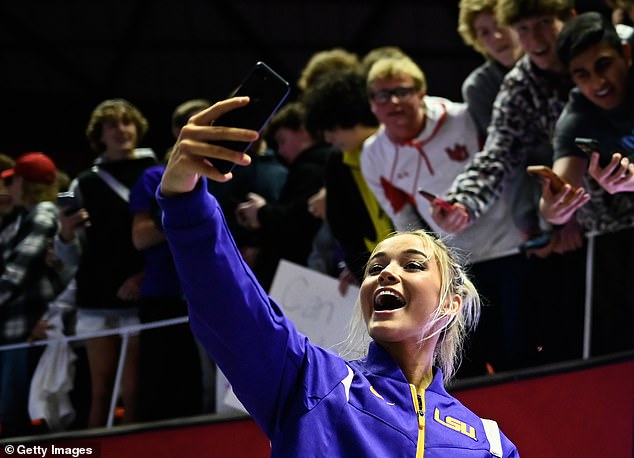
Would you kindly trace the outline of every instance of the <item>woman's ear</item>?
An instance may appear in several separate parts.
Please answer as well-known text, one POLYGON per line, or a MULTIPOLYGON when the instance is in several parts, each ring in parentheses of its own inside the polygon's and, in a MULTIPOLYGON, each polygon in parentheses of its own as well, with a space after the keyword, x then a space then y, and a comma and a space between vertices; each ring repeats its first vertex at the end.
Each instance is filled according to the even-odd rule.
POLYGON ((452 319, 460 313, 462 306, 462 299, 460 295, 456 294, 451 298, 447 300, 443 311, 443 315, 450 317, 452 319))

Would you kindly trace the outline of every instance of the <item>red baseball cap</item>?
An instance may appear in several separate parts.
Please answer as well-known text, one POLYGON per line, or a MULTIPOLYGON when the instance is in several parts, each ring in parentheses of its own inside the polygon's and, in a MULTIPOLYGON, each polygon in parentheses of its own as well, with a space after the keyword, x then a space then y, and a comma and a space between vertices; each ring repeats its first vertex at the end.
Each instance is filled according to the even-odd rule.
POLYGON ((13 168, 1 172, 0 177, 4 179, 17 175, 29 181, 51 184, 55 182, 57 171, 54 162, 45 154, 39 152, 25 153, 16 159, 13 168))

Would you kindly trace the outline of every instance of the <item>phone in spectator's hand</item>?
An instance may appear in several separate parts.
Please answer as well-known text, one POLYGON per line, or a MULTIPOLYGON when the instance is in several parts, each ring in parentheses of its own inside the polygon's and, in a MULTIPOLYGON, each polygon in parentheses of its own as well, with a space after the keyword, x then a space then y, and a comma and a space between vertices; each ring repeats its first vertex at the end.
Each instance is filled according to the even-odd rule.
MULTIPOLYGON (((246 96, 250 97, 250 102, 246 105, 224 114, 213 122, 214 125, 243 128, 257 131, 261 133, 268 122, 287 97, 290 91, 289 83, 263 62, 257 62, 246 78, 229 97, 246 96)), ((246 152, 253 142, 224 141, 212 142, 213 143, 238 152, 246 152)), ((212 158, 208 160, 222 173, 229 173, 235 164, 229 161, 212 158)))
POLYGON ((600 146, 599 142, 595 139, 591 138, 579 137, 575 137, 575 144, 585 153, 589 156, 594 152, 600 152, 600 146))
POLYGON ((64 208, 64 214, 68 216, 80 210, 81 206, 79 199, 75 196, 73 192, 68 191, 58 193, 57 198, 57 205, 64 208))
MULTIPOLYGON (((586 153, 589 158, 593 152, 601 153, 601 146, 598 140, 592 138, 576 137, 575 140, 576 145, 585 153, 586 153)), ((611 157, 609 158, 605 158, 600 164, 601 167, 605 167, 609 164, 611 157)), ((611 173, 622 173, 621 168, 617 168, 611 173)), ((625 171, 626 174, 630 172, 625 171)))
POLYGON ((426 199, 431 203, 437 204, 447 211, 452 211, 453 207, 450 203, 444 200, 439 198, 434 194, 421 189, 417 191, 426 199))
POLYGON ((527 173, 534 175, 541 178, 548 178, 550 181, 550 188, 552 193, 556 194, 563 188, 566 183, 563 179, 553 172, 551 168, 541 165, 533 165, 526 168, 527 173))

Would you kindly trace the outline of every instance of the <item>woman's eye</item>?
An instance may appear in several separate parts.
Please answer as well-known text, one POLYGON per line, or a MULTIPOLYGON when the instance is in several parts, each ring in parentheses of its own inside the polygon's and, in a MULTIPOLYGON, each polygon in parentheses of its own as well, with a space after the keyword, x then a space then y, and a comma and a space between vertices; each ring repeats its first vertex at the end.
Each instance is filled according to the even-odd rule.
POLYGON ((376 275, 380 273, 383 269, 383 266, 378 264, 374 264, 368 268, 368 274, 371 275, 376 275))
POLYGON ((408 270, 424 270, 425 268, 424 264, 417 262, 410 262, 406 264, 405 268, 408 270))

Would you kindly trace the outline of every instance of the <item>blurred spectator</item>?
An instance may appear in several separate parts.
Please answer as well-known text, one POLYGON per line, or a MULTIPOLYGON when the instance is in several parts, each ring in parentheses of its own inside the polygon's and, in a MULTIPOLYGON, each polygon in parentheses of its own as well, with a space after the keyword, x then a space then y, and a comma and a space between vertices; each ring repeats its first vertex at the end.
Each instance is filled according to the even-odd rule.
POLYGON ((611 19, 613 24, 616 25, 622 24, 625 25, 630 26, 634 25, 634 1, 630 0, 605 0, 605 2, 612 11, 611 19))
POLYGON ((326 163, 334 148, 316 140, 305 127, 305 109, 299 102, 286 104, 274 117, 268 127, 267 136, 274 139, 279 157, 288 168, 288 175, 277 203, 268 201, 262 196, 256 193, 247 194, 248 200, 238 205, 236 212, 239 223, 249 230, 259 230, 262 238, 262 248, 254 267, 256 275, 266 289, 270 287, 279 260, 284 259, 305 266, 312 248, 312 242, 320 226, 320 220, 308 212, 307 201, 323 185, 326 163))
POLYGON ((58 190, 59 193, 66 192, 67 192, 70 186, 71 180, 68 174, 62 170, 58 169, 57 174, 57 179, 56 177, 58 190))
POLYGON ((500 27, 495 17, 495 8, 498 0, 461 0, 460 6, 458 30, 464 41, 485 57, 486 61, 470 73, 462 84, 462 92, 463 98, 475 123, 482 142, 486 137, 487 129, 490 123, 493 104, 505 75, 522 55, 522 51, 516 32, 509 27, 500 27))
MULTIPOLYGON (((201 369, 197 347, 187 323, 142 331, 140 339, 138 420, 149 421, 198 414, 202 411, 201 369)), ((164 165, 158 165, 147 168, 130 191, 130 209, 133 215, 132 238, 135 247, 145 255, 144 275, 140 290, 139 315, 141 322, 145 323, 187 316, 187 306, 183 297, 179 279, 161 225, 161 213, 154 197, 164 171, 164 165)))
MULTIPOLYGON (((123 99, 109 99, 99 104, 92 113, 86 130, 86 134, 93 152, 99 156, 91 169, 81 172, 69 188, 81 206, 80 210, 66 214, 63 210, 60 215, 60 231, 56 240, 56 252, 67 263, 78 262, 76 299, 77 303, 77 334, 83 334, 138 324, 138 301, 143 273, 143 255, 133 247, 131 236, 132 217, 129 211, 129 190, 144 170, 157 162, 151 150, 136 148, 148 129, 147 120, 135 106, 123 99)), ((88 423, 92 427, 106 425, 117 366, 121 339, 117 336, 106 336, 86 340, 86 350, 90 368, 92 400, 88 423)), ((138 387, 138 334, 129 337, 121 388, 124 410, 123 422, 133 421, 136 416, 136 395, 138 387)))
MULTIPOLYGON (((16 215, 13 211, 14 207, 11 196, 8 189, 5 185, 4 180, 0 180, 0 232, 11 222, 15 219, 16 215)), ((13 168, 14 164, 14 160, 10 156, 0 153, 0 172, 13 168)), ((0 236, 0 246, 3 242, 0 236)))
POLYGON ((314 53, 302 70, 302 72, 297 84, 300 91, 304 91, 317 82, 322 76, 334 71, 356 68, 360 63, 358 56, 356 54, 342 48, 337 47, 328 50, 324 50, 314 53))
MULTIPOLYGON (((17 158, 13 167, 2 172, 1 177, 17 212, 17 217, 5 231, 9 230, 10 234, 4 241, 0 279, 0 344, 22 343, 40 336, 36 324, 46 309, 47 304, 64 286, 56 271, 47 261, 47 251, 57 230, 57 210, 54 202, 57 196, 56 169, 54 162, 43 153, 28 153, 17 158)), ((25 435, 32 433, 28 409, 28 397, 30 382, 41 351, 39 346, 37 349, 19 349, 0 352, 0 413, 2 420, 2 437, 25 435)))
POLYGON ((220 183, 212 180, 208 180, 208 189, 216 197, 220 204, 230 229, 243 256, 249 265, 255 267, 263 243, 261 231, 249 229, 239 224, 236 212, 237 207, 242 203, 248 200, 248 194, 253 193, 260 195, 269 203, 277 203, 288 175, 288 168, 280 162, 278 157, 268 145, 265 139, 262 137, 253 143, 247 152, 253 160, 248 167, 235 167, 232 171, 233 179, 226 183, 220 183))
MULTIPOLYGON (((211 105, 210 101, 203 99, 190 99, 178 105, 173 111, 171 117, 171 129, 173 138, 177 139, 183 126, 187 123, 190 117, 203 110, 211 105)), ((166 163, 172 148, 170 145, 165 155, 163 162, 166 163)))
POLYGON ((628 295, 618 294, 619 287, 630 281, 634 274, 634 243, 634 164, 634 73, 632 69, 632 42, 623 41, 612 24, 598 13, 588 12, 575 17, 563 27, 557 42, 557 49, 562 62, 568 69, 576 85, 556 125, 554 137, 555 160, 552 169, 572 185, 555 194, 551 193, 548 183, 544 184, 541 208, 545 217, 554 224, 563 224, 576 217, 586 231, 597 232, 593 254, 592 312, 591 353, 597 355, 634 348, 634 300, 628 295), (574 143, 577 136, 596 139, 598 147, 589 156, 574 143))
POLYGON ((211 105, 210 101, 205 99, 190 99, 178 105, 174 110, 171 117, 171 125, 173 137, 177 139, 183 126, 186 125, 190 117, 207 108, 211 105))
MULTIPOLYGON (((340 271, 339 267, 341 255, 341 249, 333 234, 326 217, 326 188, 322 186, 317 192, 308 198, 307 205, 309 212, 315 217, 321 220, 320 226, 313 240, 312 247, 308 260, 308 268, 333 276, 339 275, 340 271)), ((298 83, 299 89, 304 92, 330 76, 339 72, 359 69, 360 63, 358 55, 342 48, 335 48, 314 53, 302 70, 302 74, 298 83)), ((316 141, 323 141, 323 137, 320 131, 315 130, 310 132, 316 141)))
MULTIPOLYGON (((139 381, 138 420, 149 421, 193 415, 202 413, 203 401, 201 363, 197 346, 188 324, 177 325, 145 330, 140 335, 139 381)), ((145 262, 144 275, 140 291, 139 317, 142 323, 148 323, 187 316, 187 305, 183 297, 180 282, 162 229, 161 212, 156 201, 155 194, 165 168, 164 164, 146 168, 130 192, 130 210, 133 216, 132 227, 132 238, 135 248, 144 254, 145 262)), ((201 99, 192 99, 179 104, 174 110, 171 123, 173 136, 176 140, 190 117, 210 106, 208 101, 201 99)), ((164 161, 169 159, 169 151, 164 161)))
POLYGON ((304 92, 302 99, 307 109, 307 126, 309 130, 322 132, 326 141, 341 150, 330 153, 326 171, 326 208, 325 215, 334 236, 343 249, 345 267, 340 276, 342 287, 348 282, 359 285, 361 281, 369 254, 374 248, 377 242, 393 231, 393 226, 388 216, 381 208, 362 175, 360 166, 362 145, 365 139, 374 134, 378 127, 378 121, 370 109, 366 90, 365 77, 359 71, 350 70, 331 73, 304 92))

